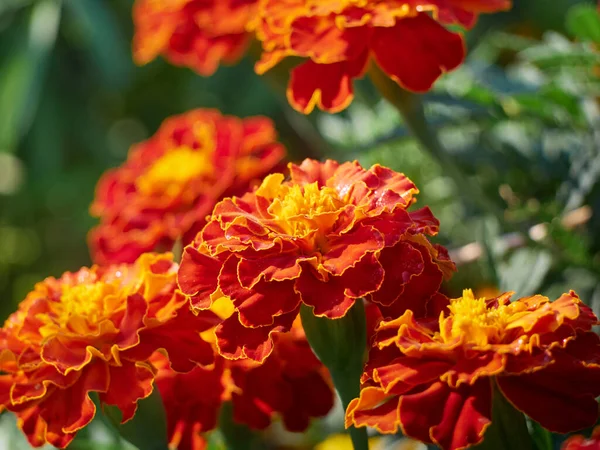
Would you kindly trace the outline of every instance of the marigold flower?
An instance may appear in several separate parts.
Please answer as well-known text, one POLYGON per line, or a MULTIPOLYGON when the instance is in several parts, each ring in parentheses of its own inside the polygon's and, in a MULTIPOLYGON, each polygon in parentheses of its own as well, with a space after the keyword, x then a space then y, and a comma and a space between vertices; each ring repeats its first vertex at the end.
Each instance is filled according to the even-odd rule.
POLYGON ((363 76, 371 59, 393 80, 408 90, 426 92, 441 74, 460 66, 465 54, 463 39, 460 34, 448 31, 444 26, 457 24, 467 28, 473 25, 478 14, 508 9, 511 5, 510 0, 305 0, 259 0, 257 15, 251 25, 262 44, 263 54, 255 69, 261 75, 289 55, 308 59, 292 71, 287 93, 290 104, 299 111, 309 113, 316 105, 327 112, 337 112, 346 108, 353 99, 353 79, 363 76))
POLYGON ((237 62, 247 50, 249 35, 245 28, 255 13, 257 0, 137 0, 134 5, 133 16, 135 31, 133 42, 133 50, 134 60, 139 64, 146 64, 161 54, 174 65, 189 67, 204 76, 212 75, 221 63, 230 64, 237 62))
POLYGON ((247 358, 263 361, 272 349, 271 334, 290 329, 302 303, 312 307, 315 315, 335 319, 344 316, 357 299, 364 297, 379 305, 384 317, 396 316, 409 307, 422 315, 430 298, 435 296, 444 276, 450 275, 454 269, 445 249, 428 241, 426 236, 436 234, 439 224, 427 207, 410 213, 406 209, 415 202, 416 187, 405 175, 377 165, 365 170, 357 162, 340 164, 330 160, 324 163, 306 159, 301 165, 290 164, 291 179, 285 182, 282 174, 268 175, 256 190, 241 197, 226 198, 216 206, 206 227, 185 250, 178 276, 180 287, 191 299, 192 307, 197 310, 210 309, 214 297, 224 295, 230 297, 237 312, 218 326, 216 331, 220 353, 230 359, 247 358))
POLYGON ((291 431, 302 432, 308 427, 310 418, 326 416, 333 406, 334 397, 326 370, 314 355, 303 333, 298 321, 290 333, 279 334, 275 339, 274 351, 262 365, 250 360, 231 361, 219 357, 212 368, 198 367, 188 373, 183 374, 172 371, 163 355, 155 355, 160 368, 157 377, 157 384, 165 405, 171 446, 180 450, 203 450, 206 442, 202 434, 216 428, 219 411, 223 402, 232 401, 234 421, 244 424, 253 429, 262 430, 269 426, 276 415, 281 417, 286 428, 291 431))
POLYGON ((5 408, 17 414, 19 426, 33 446, 38 447, 48 443, 60 448, 67 446, 78 431, 89 423, 95 415, 96 408, 88 395, 97 391, 101 403, 118 406, 124 422, 132 418, 136 410, 138 400, 147 397, 153 390, 154 370, 148 359, 155 351, 162 349, 166 351, 174 370, 185 372, 199 364, 208 365, 214 362, 214 353, 211 345, 200 338, 200 332, 215 326, 219 318, 209 310, 196 316, 190 311, 186 298, 174 288, 177 266, 171 261, 172 255, 143 254, 133 265, 84 268, 74 273, 68 272, 58 279, 49 278, 37 284, 21 304, 18 310, 9 317, 0 331, 0 369, 0 410, 5 408))
POLYGON ((410 310, 397 319, 380 324, 363 378, 360 397, 351 402, 346 413, 346 425, 375 427, 382 433, 394 433, 401 429, 404 434, 447 450, 462 449, 481 442, 491 422, 492 399, 494 395, 503 395, 515 407, 552 432, 564 433, 593 425, 598 415, 598 406, 595 399, 600 393, 600 339, 591 329, 597 320, 590 308, 584 305, 574 293, 564 294, 554 302, 540 295, 520 299, 511 303, 509 293, 491 299, 475 298, 470 290, 465 290, 462 298, 454 299, 440 312, 438 321, 418 320, 410 310))
POLYGON ((276 133, 270 119, 259 117, 243 119, 221 115, 218 111, 198 109, 167 119, 153 137, 132 148, 127 160, 121 167, 108 171, 97 184, 96 197, 91 207, 91 214, 101 218, 100 225, 91 231, 89 240, 94 260, 101 264, 131 262, 144 252, 171 248, 178 238, 186 245, 204 225, 206 217, 221 197, 245 192, 254 180, 262 177, 280 163, 285 152, 281 144, 276 142, 276 133))
POLYGON ((561 450, 600 450, 600 427, 598 426, 594 428, 594 429, 590 438, 588 439, 581 435, 575 435, 568 438, 561 446, 561 450))

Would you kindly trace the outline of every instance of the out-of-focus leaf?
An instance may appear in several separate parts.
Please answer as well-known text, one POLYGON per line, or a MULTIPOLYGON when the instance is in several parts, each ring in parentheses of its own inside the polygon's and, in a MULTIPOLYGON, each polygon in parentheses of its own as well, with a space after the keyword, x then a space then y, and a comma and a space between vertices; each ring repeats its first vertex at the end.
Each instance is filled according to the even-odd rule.
POLYGON ((545 70, 564 67, 575 68, 590 68, 600 64, 600 53, 592 52, 590 49, 573 46, 572 48, 558 49, 543 45, 530 48, 520 53, 520 56, 540 69, 545 70))
POLYGON ((27 130, 35 113, 42 88, 49 56, 54 46, 60 21, 61 9, 61 2, 57 0, 41 0, 32 7, 27 36, 23 36, 22 40, 24 44, 14 50, 10 55, 7 61, 0 62, 3 68, 0 74, 0 137, 0 151, 9 151, 14 149, 19 139, 27 130))
POLYGON ((539 249, 523 248, 517 250, 512 254, 507 263, 501 265, 499 272, 500 276, 500 285, 499 287, 501 291, 515 291, 517 298, 534 294, 541 285, 551 266, 552 262, 552 258, 548 251, 539 249))
POLYGON ((554 243, 559 246, 560 249, 568 260, 570 264, 575 264, 586 267, 591 264, 588 246, 583 238, 574 232, 563 227, 557 219, 549 225, 549 233, 554 243))
POLYGON ((596 43, 600 43, 600 17, 596 7, 588 4, 580 4, 571 8, 567 14, 566 23, 567 30, 575 37, 582 40, 596 43))
POLYGON ((73 23, 77 24, 72 39, 87 47, 85 55, 90 57, 99 72, 111 86, 119 88, 128 85, 133 67, 129 44, 124 37, 116 20, 114 13, 107 2, 92 0, 71 0, 65 3, 74 19, 73 23))

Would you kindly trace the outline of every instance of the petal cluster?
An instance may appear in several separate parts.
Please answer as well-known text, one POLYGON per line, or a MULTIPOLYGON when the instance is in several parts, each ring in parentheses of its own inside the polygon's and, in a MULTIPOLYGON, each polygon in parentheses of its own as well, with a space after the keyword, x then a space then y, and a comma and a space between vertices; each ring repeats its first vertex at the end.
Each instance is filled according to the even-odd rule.
POLYGON ((133 59, 139 64, 146 64, 160 55, 164 56, 167 60, 176 65, 189 67, 204 76, 212 75, 222 63, 229 64, 236 63, 246 51, 250 39, 245 27, 255 14, 256 0, 136 0, 133 10, 133 18, 135 29, 133 44, 133 59))
POLYGON ((17 414, 19 426, 33 446, 38 447, 48 443, 60 448, 67 446, 78 431, 92 420, 96 409, 90 397, 91 392, 98 392, 100 403, 118 406, 124 422, 132 418, 136 411, 137 401, 151 394, 155 371, 148 359, 160 348, 166 352, 174 370, 187 372, 198 364, 208 365, 214 362, 214 353, 210 344, 201 339, 200 332, 213 327, 219 320, 215 314, 207 311, 195 316, 189 309, 186 298, 175 289, 176 266, 169 255, 144 254, 132 265, 84 268, 74 273, 66 273, 58 279, 49 278, 37 284, 0 330, 0 370, 0 410, 5 408, 17 414))
POLYGON ((461 449, 481 442, 491 421, 492 395, 503 395, 518 409, 552 432, 564 433, 593 425, 598 417, 598 406, 595 399, 600 393, 600 339, 591 329, 598 321, 589 307, 585 306, 572 291, 553 302, 539 295, 510 302, 510 293, 491 299, 476 299, 468 289, 461 298, 452 300, 445 306, 441 304, 437 321, 417 319, 410 310, 397 319, 380 323, 363 378, 360 398, 351 401, 346 413, 346 426, 371 426, 383 433, 394 433, 400 430, 405 434, 448 450, 461 449))
POLYGON ((236 312, 216 328, 220 354, 232 359, 247 358, 262 362, 272 350, 271 334, 290 330, 302 303, 312 308, 315 315, 335 319, 344 316, 357 299, 365 298, 379 305, 384 317, 395 317, 410 307, 418 315, 424 314, 431 298, 435 297, 443 278, 453 273, 454 267, 443 247, 430 244, 427 237, 437 233, 438 223, 428 208, 410 212, 406 209, 414 203, 417 189, 405 175, 377 165, 365 170, 357 163, 319 162, 307 159, 300 165, 289 164, 291 176, 287 181, 282 174, 270 174, 255 191, 239 197, 226 198, 216 206, 208 223, 192 244, 185 249, 178 277, 180 289, 191 298, 192 307, 197 310, 209 309, 217 296, 226 295, 232 300, 236 312))
POLYGON ((143 252, 170 249, 178 238, 188 243, 205 222, 206 217, 222 197, 245 192, 254 180, 261 178, 280 163, 285 153, 284 148, 276 140, 276 133, 270 120, 261 116, 244 119, 222 115, 217 111, 200 109, 167 119, 153 137, 131 149, 127 161, 121 166, 107 172, 98 183, 91 213, 101 219, 100 224, 91 231, 89 239, 94 260, 101 264, 132 262, 143 252))
POLYGON ((582 435, 575 435, 568 438, 561 446, 561 450, 600 450, 600 427, 596 426, 594 429, 590 438, 586 438, 582 435))
POLYGON ((511 0, 271 0, 259 0, 257 14, 251 25, 262 44, 263 54, 256 66, 257 73, 264 73, 289 55, 307 59, 292 71, 287 93, 291 106, 307 114, 316 106, 328 112, 337 112, 346 108, 353 99, 353 79, 363 76, 371 59, 388 76, 406 89, 419 92, 428 91, 440 75, 457 67, 463 61, 465 53, 462 35, 446 30, 445 25, 473 26, 478 14, 507 9, 511 6, 511 0))
POLYGON ((197 367, 189 373, 177 373, 170 369, 163 355, 155 355, 160 367, 157 377, 157 384, 166 408, 171 446, 180 450, 202 450, 206 444, 202 434, 216 428, 219 411, 223 402, 231 400, 233 409, 233 420, 256 430, 262 430, 269 426, 275 417, 280 417, 287 430, 301 432, 307 429, 311 418, 326 416, 333 406, 334 397, 328 373, 312 352, 298 322, 291 332, 278 335, 275 340, 274 351, 262 365, 249 360, 230 361, 219 357, 212 368, 197 367))

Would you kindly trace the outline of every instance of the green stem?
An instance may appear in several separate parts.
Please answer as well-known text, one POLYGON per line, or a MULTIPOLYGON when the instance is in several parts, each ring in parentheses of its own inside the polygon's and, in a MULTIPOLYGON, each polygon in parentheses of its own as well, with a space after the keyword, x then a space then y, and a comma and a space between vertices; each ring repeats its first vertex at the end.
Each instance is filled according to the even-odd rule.
POLYGON ((468 194, 465 198, 469 199, 478 209, 492 213, 501 220, 503 216, 502 210, 487 199, 479 184, 471 182, 458 166, 453 158, 445 152, 438 138, 437 133, 428 126, 420 96, 405 90, 373 64, 369 71, 370 78, 383 97, 391 103, 400 112, 406 126, 414 137, 418 140, 424 150, 443 167, 444 173, 452 179, 459 191, 468 194))
POLYGON ((150 396, 138 401, 138 405, 136 413, 132 419, 125 423, 121 423, 122 413, 116 406, 108 405, 103 405, 102 409, 104 414, 123 438, 135 446, 139 449, 150 450, 168 450, 167 422, 162 400, 159 391, 155 388, 150 396))
POLYGON ((259 450, 265 448, 257 434, 247 427, 234 421, 233 416, 233 406, 229 401, 222 405, 219 417, 219 429, 225 443, 225 447, 229 450, 259 450))
MULTIPOLYGON (((330 372, 335 388, 339 395, 345 410, 350 402, 360 396, 360 383, 366 352, 366 322, 363 302, 359 299, 344 317, 335 320, 314 316, 312 308, 302 304, 300 313, 304 330, 308 341, 317 356, 330 372)), ((354 450, 368 450, 368 436, 365 428, 350 427, 349 431, 353 445, 354 450)))
POLYGON ((492 416, 492 423, 485 433, 483 442, 474 448, 478 450, 499 450, 503 449, 520 450, 533 450, 533 444, 527 426, 526 419, 523 413, 517 410, 503 395, 496 384, 493 393, 492 416))
MULTIPOLYGON (((340 397, 344 410, 346 410, 350 402, 354 399, 360 396, 360 383, 356 378, 356 374, 345 374, 341 372, 332 373, 332 377, 336 390, 340 397)), ((349 432, 354 450, 368 450, 369 446, 366 428, 357 428, 353 426, 349 428, 349 432)))

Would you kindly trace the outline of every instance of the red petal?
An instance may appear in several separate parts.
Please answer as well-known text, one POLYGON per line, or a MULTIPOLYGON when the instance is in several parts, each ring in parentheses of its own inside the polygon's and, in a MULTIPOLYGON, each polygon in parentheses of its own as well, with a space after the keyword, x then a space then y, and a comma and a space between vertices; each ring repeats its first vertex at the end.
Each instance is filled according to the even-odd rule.
POLYGON ((224 321, 216 329, 218 352, 226 358, 231 359, 249 358, 262 363, 271 353, 273 349, 273 343, 271 335, 275 333, 290 331, 293 322, 298 313, 298 309, 289 313, 276 317, 272 325, 253 328, 246 328, 239 321, 238 317, 234 315, 224 321))
POLYGON ((289 280, 299 277, 301 270, 300 261, 307 259, 299 257, 296 253, 288 253, 284 254, 267 255, 251 259, 241 258, 239 262, 238 269, 239 283, 244 287, 250 289, 262 279, 267 282, 272 281, 280 281, 289 280))
POLYGON ((313 307, 313 313, 317 316, 324 316, 333 319, 343 317, 356 300, 378 289, 382 282, 384 274, 382 268, 374 254, 369 253, 352 268, 346 270, 342 276, 331 276, 325 281, 320 280, 312 267, 305 268, 302 275, 296 282, 295 289, 299 292, 304 303, 313 307))
POLYGON ((354 60, 344 61, 328 64, 319 64, 310 60, 296 67, 292 71, 287 93, 288 100, 293 108, 305 114, 310 113, 316 104, 321 110, 333 113, 341 111, 349 105, 353 98, 353 79, 361 75, 366 67, 368 52, 364 53, 354 60))
POLYGON ((247 289, 241 286, 238 277, 238 260, 236 256, 230 256, 224 265, 219 278, 219 285, 223 294, 230 297, 239 312, 239 320, 244 326, 253 327, 272 325, 275 317, 291 312, 296 309, 300 303, 300 297, 294 290, 294 284, 293 280, 276 282, 260 282, 251 289, 247 289))
POLYGON ((93 402, 89 397, 89 392, 105 392, 109 384, 108 366, 101 362, 88 367, 76 384, 66 389, 57 389, 39 405, 38 414, 47 424, 47 432, 46 439, 54 446, 64 446, 66 442, 71 440, 70 433, 74 438, 74 433, 90 423, 94 416, 96 409, 93 402))
POLYGON ((510 402, 545 428, 553 432, 564 433, 581 429, 593 425, 598 417, 598 405, 595 398, 600 395, 600 367, 587 365, 578 361, 562 351, 554 351, 555 362, 544 369, 528 374, 498 377, 498 386, 510 402))
POLYGON ((164 324, 153 328, 145 329, 140 332, 140 344, 122 353, 122 358, 132 361, 145 361, 156 351, 160 349, 166 350, 173 369, 178 372, 189 372, 198 364, 205 366, 214 363, 214 352, 211 345, 203 340, 199 333, 220 322, 219 318, 210 311, 201 311, 198 315, 194 315, 186 306, 178 311, 177 316, 164 324))
POLYGON ((465 54, 464 44, 461 35, 450 32, 426 13, 420 13, 414 17, 398 19, 394 27, 375 27, 373 35, 371 49, 377 62, 384 72, 406 89, 417 92, 426 92, 443 73, 459 66, 463 61, 465 54))
POLYGON ((147 397, 152 393, 153 386, 154 374, 149 366, 129 362, 125 361, 122 366, 110 366, 110 384, 106 393, 100 394, 100 399, 102 403, 118 406, 122 413, 122 423, 125 423, 133 417, 137 408, 137 401, 147 397))
POLYGON ((381 433, 390 434, 396 433, 399 427, 398 406, 398 397, 385 394, 382 389, 374 387, 366 387, 361 390, 360 397, 351 401, 347 409, 345 423, 346 428, 352 425, 357 427, 366 426, 374 428, 381 433))
POLYGON ((380 250, 384 247, 384 239, 381 233, 373 227, 359 225, 355 229, 348 233, 330 239, 327 244, 327 250, 323 257, 322 264, 327 271, 334 275, 341 275, 348 269, 355 266, 364 256, 368 252, 374 252, 380 250))
POLYGON ((200 309, 208 309, 212 303, 210 296, 217 288, 217 281, 219 272, 221 268, 221 262, 217 259, 201 253, 197 249, 190 245, 185 248, 177 278, 179 286, 183 293, 189 296, 193 297, 191 301, 193 307, 200 309))
POLYGON ((480 381, 473 386, 462 385, 459 389, 451 389, 444 383, 438 382, 434 383, 424 390, 414 394, 406 394, 401 397, 399 408, 403 429, 407 435, 423 441, 437 443, 443 450, 452 450, 466 447, 482 442, 484 431, 491 422, 491 397, 492 393, 490 379, 480 381))

